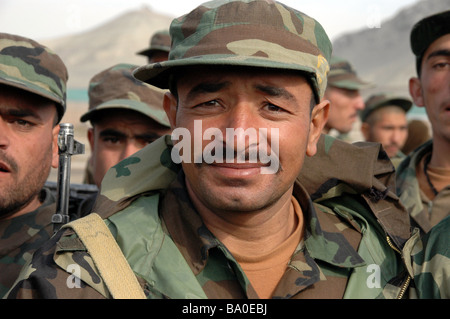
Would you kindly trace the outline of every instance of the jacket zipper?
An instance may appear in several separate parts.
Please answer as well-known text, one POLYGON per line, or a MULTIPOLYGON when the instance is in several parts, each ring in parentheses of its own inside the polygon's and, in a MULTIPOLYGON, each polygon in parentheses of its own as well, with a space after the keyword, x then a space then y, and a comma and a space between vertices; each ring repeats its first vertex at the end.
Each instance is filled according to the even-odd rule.
MULTIPOLYGON (((399 295, 398 294, 397 299, 402 299, 409 285, 411 280, 411 276, 408 274, 406 279, 402 287, 401 288, 399 295)), ((395 251, 401 255, 401 251, 394 246, 389 236, 386 236, 387 241, 389 246, 395 251)))

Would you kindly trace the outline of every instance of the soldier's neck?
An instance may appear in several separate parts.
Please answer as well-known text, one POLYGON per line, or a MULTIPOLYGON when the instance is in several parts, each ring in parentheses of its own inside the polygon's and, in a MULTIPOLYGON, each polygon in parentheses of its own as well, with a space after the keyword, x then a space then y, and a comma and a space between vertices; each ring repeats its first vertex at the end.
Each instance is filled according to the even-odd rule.
POLYGON ((432 156, 429 164, 432 166, 439 167, 443 169, 450 169, 450 143, 447 139, 439 138, 435 136, 433 139, 433 147, 432 156))
POLYGON ((275 249, 287 239, 299 226, 303 228, 303 218, 299 219, 298 215, 302 216, 301 211, 296 213, 294 207, 292 200, 292 194, 289 192, 283 196, 277 204, 265 210, 254 212, 232 212, 220 213, 211 211, 199 201, 187 187, 194 205, 208 228, 232 253, 235 252, 242 256, 257 256, 271 251, 275 249))
POLYGON ((18 209, 12 212, 0 212, 3 214, 0 216, 0 220, 5 220, 14 218, 34 211, 42 205, 41 201, 39 200, 39 196, 36 196, 27 203, 18 209))

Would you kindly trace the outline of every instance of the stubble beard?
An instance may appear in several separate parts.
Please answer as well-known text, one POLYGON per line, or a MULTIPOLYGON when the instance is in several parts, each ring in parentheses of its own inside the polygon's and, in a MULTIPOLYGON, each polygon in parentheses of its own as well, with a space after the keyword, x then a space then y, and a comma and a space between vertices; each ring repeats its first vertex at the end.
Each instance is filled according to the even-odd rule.
POLYGON ((20 169, 14 160, 9 159, 5 155, 1 155, 2 160, 6 161, 13 168, 11 173, 14 179, 12 185, 4 185, 4 189, 0 191, 0 219, 12 215, 16 213, 26 206, 39 196, 41 190, 49 174, 50 170, 49 162, 44 159, 40 162, 41 164, 29 173, 20 181, 18 175, 20 169))

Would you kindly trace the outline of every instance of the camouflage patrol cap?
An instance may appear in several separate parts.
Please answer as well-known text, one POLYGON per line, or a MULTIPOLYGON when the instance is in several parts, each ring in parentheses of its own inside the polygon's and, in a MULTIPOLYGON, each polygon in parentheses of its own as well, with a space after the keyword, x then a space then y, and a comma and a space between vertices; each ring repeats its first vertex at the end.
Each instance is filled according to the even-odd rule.
POLYGON ((218 0, 204 3, 182 17, 173 20, 170 27, 170 33, 172 40, 172 46, 169 56, 169 60, 140 67, 134 73, 135 77, 150 84, 163 88, 169 88, 169 76, 178 68, 188 66, 212 65, 217 66, 241 66, 301 71, 311 82, 316 98, 322 97, 326 87, 327 75, 329 68, 328 61, 331 55, 332 45, 325 31, 317 21, 301 12, 273 0, 218 0))
POLYGON ((370 86, 370 84, 362 80, 357 76, 356 72, 351 64, 346 60, 341 57, 333 56, 330 62, 330 71, 328 75, 328 86, 346 89, 353 90, 358 90, 366 88, 370 86))
POLYGON ((56 102, 58 113, 58 121, 62 118, 66 109, 66 85, 68 78, 68 73, 65 65, 59 56, 46 47, 33 40, 21 36, 4 33, 0 33, 0 83, 27 91, 56 102))
POLYGON ((410 42, 412 51, 416 57, 416 65, 417 73, 420 74, 420 69, 423 55, 427 49, 434 41, 440 37, 450 33, 450 10, 449 10, 425 18, 416 23, 413 27, 410 36, 410 42))
POLYGON ((163 98, 165 91, 137 80, 133 77, 132 72, 137 66, 129 64, 117 64, 97 74, 90 80, 88 93, 89 97, 89 111, 81 116, 80 121, 85 122, 94 118, 101 111, 108 109, 128 109, 139 112, 149 117, 159 123, 165 126, 170 126, 167 116, 162 105, 163 98))
POLYGON ((400 107, 406 112, 408 112, 412 106, 412 102, 410 99, 402 97, 391 95, 384 93, 380 93, 370 96, 365 102, 365 107, 360 114, 360 117, 363 122, 365 122, 369 115, 376 110, 383 107, 395 105, 400 107))
POLYGON ((150 45, 148 48, 141 51, 137 52, 137 54, 146 56, 151 57, 152 54, 156 51, 163 51, 168 53, 170 50, 171 44, 171 40, 169 32, 169 30, 160 30, 162 31, 158 31, 153 34, 150 40, 150 45))

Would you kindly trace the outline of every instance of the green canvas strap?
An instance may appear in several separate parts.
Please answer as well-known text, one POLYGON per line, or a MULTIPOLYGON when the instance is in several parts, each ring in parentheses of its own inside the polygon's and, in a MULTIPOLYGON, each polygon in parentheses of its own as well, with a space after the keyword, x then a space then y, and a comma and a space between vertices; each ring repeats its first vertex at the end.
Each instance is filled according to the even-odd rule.
POLYGON ((91 213, 85 217, 78 219, 63 226, 64 228, 69 227, 73 229, 85 246, 89 254, 93 260, 104 282, 113 298, 118 299, 146 299, 144 292, 139 284, 135 275, 114 238, 102 218, 97 213, 91 213))

